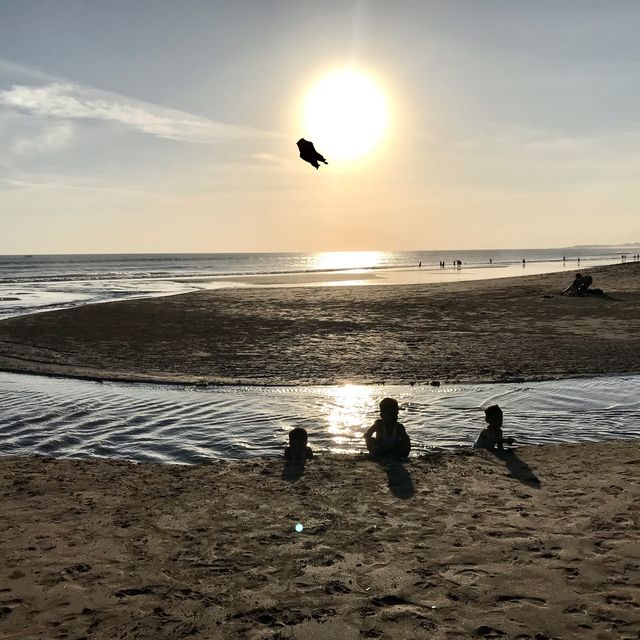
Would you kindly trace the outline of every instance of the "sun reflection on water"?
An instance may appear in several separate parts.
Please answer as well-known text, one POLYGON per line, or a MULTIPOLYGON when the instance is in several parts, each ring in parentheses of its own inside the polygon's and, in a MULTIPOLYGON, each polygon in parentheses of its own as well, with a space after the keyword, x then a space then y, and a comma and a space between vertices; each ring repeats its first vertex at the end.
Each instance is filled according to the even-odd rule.
POLYGON ((371 268, 385 264, 387 253, 378 251, 339 251, 335 252, 328 252, 318 253, 313 256, 311 268, 315 270, 339 270, 362 269, 371 268))
POLYGON ((349 384, 327 390, 329 412, 326 417, 328 434, 337 451, 342 452, 355 452, 362 446, 362 435, 368 423, 367 415, 371 413, 372 408, 375 404, 373 397, 373 389, 366 386, 349 384))

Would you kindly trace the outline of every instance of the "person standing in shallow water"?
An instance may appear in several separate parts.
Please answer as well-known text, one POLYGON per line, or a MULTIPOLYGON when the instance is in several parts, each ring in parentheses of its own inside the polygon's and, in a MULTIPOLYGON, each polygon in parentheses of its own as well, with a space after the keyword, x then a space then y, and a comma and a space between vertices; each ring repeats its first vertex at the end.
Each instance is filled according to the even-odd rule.
POLYGON ((395 399, 386 397, 379 403, 380 417, 364 434, 368 451, 375 456, 396 457, 407 457, 411 449, 411 443, 404 427, 398 420, 399 408, 398 403, 395 399))

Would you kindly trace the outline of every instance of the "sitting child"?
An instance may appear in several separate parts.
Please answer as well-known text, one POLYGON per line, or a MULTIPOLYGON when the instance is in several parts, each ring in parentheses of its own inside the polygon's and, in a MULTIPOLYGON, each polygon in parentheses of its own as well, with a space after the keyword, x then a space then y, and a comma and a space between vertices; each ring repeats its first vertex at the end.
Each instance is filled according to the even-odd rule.
POLYGON ((397 457, 408 457, 411 447, 410 440, 403 425, 397 421, 399 410, 398 402, 391 398, 384 398, 380 403, 380 417, 364 434, 368 451, 372 454, 397 457))
POLYGON ((288 435, 289 439, 289 446, 285 448, 284 456, 287 461, 300 462, 313 458, 313 453, 311 448, 307 446, 308 437, 307 432, 304 428, 296 427, 290 431, 288 435))
POLYGON ((491 405, 485 409, 485 419, 488 424, 487 428, 483 429, 472 448, 481 449, 487 449, 492 450, 496 448, 500 451, 503 451, 503 443, 509 444, 513 444, 514 438, 504 438, 502 433, 503 413, 501 409, 498 405, 491 405))

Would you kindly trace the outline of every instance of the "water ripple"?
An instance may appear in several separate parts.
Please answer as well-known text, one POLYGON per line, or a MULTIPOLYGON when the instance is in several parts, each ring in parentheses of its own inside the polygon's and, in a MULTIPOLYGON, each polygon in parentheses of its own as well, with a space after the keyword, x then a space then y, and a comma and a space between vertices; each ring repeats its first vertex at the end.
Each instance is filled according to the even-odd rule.
POLYGON ((471 445, 484 423, 482 408, 498 402, 505 412, 504 432, 523 444, 595 441, 640 437, 640 376, 616 377, 520 384, 416 386, 238 387, 205 388, 89 382, 0 373, 0 399, 3 409, 0 419, 0 455, 41 455, 76 458, 101 457, 150 462, 191 464, 213 459, 281 455, 290 428, 304 426, 310 434, 310 443, 316 451, 349 452, 364 451, 362 433, 377 416, 376 403, 384 396, 396 397, 402 406, 401 418, 410 434, 416 453, 433 447, 454 448, 471 445))

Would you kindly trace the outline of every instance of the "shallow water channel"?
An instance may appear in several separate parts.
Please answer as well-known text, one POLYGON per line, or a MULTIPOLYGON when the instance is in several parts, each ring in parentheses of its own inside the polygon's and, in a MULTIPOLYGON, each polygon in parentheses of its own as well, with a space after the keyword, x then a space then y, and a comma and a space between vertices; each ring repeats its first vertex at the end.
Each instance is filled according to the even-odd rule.
POLYGON ((436 447, 449 449, 470 446, 484 424, 482 408, 497 402, 504 409, 504 431, 521 445, 640 438, 640 376, 608 377, 541 382, 474 385, 402 386, 219 387, 201 388, 142 384, 104 383, 5 373, 0 373, 0 455, 40 455, 74 458, 101 457, 128 459, 142 462, 195 463, 218 458, 232 459, 280 455, 290 429, 298 425, 307 428, 313 450, 342 453, 364 451, 362 433, 377 416, 377 404, 384 395, 397 398, 402 408, 400 420, 404 423, 417 453, 436 447))

